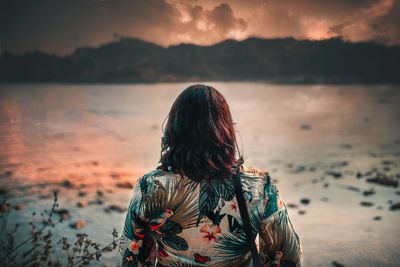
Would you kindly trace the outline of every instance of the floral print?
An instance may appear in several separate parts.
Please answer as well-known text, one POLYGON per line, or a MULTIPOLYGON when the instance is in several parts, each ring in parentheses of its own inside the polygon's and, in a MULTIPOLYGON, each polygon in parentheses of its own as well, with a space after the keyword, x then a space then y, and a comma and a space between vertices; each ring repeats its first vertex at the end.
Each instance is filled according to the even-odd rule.
POLYGON ((230 205, 231 209, 236 212, 238 208, 237 203, 233 201, 232 202, 230 205))
POLYGON ((221 234, 221 229, 218 225, 212 224, 204 224, 200 229, 200 231, 203 235, 203 239, 206 241, 214 241, 216 240, 218 235, 221 234))
POLYGON ((129 246, 129 249, 132 253, 137 255, 139 252, 139 248, 142 246, 143 240, 132 240, 129 246))
MULTIPOLYGON (((147 266, 177 266, 251 266, 251 257, 235 197, 232 181, 228 180, 209 180, 197 181, 169 172, 156 170, 141 177, 135 186, 127 214, 118 252, 118 267, 147 266)), ((279 266, 289 262, 293 265, 301 266, 302 254, 299 239, 292 226, 285 206, 268 174, 254 168, 242 170, 242 186, 248 208, 254 235, 259 235, 260 255, 266 266, 279 266)))

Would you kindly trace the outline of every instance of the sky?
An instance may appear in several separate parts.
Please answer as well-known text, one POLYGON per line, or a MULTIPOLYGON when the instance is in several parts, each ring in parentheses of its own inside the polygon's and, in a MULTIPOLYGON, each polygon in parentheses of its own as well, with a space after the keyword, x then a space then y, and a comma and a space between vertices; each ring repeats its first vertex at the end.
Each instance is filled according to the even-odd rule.
POLYGON ((400 0, 185 0, 17 0, 1 0, 0 48, 2 52, 22 53, 35 50, 60 55, 71 54, 77 47, 96 46, 124 37, 133 37, 165 46, 183 43, 191 43, 199 45, 209 45, 228 39, 242 40, 250 37, 273 38, 292 37, 298 39, 320 40, 335 37, 340 37, 350 42, 371 41, 386 45, 400 45, 400 0))

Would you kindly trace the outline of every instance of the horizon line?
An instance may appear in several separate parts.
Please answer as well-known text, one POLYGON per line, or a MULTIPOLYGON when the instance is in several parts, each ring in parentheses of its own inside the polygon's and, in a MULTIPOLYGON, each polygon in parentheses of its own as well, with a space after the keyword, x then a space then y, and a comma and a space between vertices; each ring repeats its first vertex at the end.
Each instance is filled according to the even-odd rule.
POLYGON ((38 49, 28 50, 24 52, 16 53, 5 50, 0 54, 0 60, 5 54, 13 56, 22 56, 37 53, 63 58, 68 57, 74 54, 80 50, 87 49, 97 49, 111 44, 120 42, 124 40, 134 40, 160 47, 160 48, 167 49, 171 47, 185 46, 186 45, 201 47, 210 47, 218 45, 227 42, 231 41, 240 43, 255 39, 268 41, 279 40, 293 40, 299 42, 313 42, 317 43, 335 40, 350 44, 373 44, 379 46, 388 48, 395 47, 400 47, 400 44, 391 45, 387 45, 372 41, 364 41, 354 42, 347 40, 343 39, 341 36, 337 36, 329 38, 320 39, 296 38, 291 36, 283 37, 275 37, 267 38, 254 36, 250 36, 243 39, 239 39, 229 38, 210 44, 204 45, 186 42, 183 42, 166 46, 161 45, 154 42, 148 41, 142 38, 131 36, 119 36, 119 39, 111 39, 110 41, 102 43, 92 46, 81 46, 74 49, 71 53, 61 54, 54 53, 48 52, 38 49))

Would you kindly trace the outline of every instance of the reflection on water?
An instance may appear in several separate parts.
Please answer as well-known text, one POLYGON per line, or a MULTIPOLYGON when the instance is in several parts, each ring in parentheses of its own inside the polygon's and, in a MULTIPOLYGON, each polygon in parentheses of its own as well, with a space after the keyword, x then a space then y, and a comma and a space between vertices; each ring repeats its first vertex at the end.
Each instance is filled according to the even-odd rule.
MULTIPOLYGON (((5 169, 12 166, 16 173, 15 177, 33 180, 59 179, 79 176, 88 182, 99 181, 90 177, 94 173, 99 177, 117 168, 128 173, 139 174, 155 167, 159 158, 159 149, 162 123, 174 99, 189 84, 113 85, 80 85, 25 84, 21 85, 0 85, 0 168, 5 169)), ((268 159, 301 154, 305 158, 312 152, 318 152, 330 147, 346 143, 359 145, 393 141, 399 137, 400 121, 400 88, 393 86, 337 86, 315 85, 275 85, 259 83, 211 83, 225 95, 229 103, 242 140, 242 149, 247 157, 248 163, 265 166, 268 159)))
MULTIPOLYGON (((302 241, 306 266, 329 266, 334 260, 350 266, 395 266, 400 260, 399 252, 400 218, 398 211, 390 211, 390 205, 400 202, 398 189, 368 183, 365 177, 357 177, 356 173, 381 172, 393 179, 400 179, 400 90, 399 86, 323 85, 276 85, 260 83, 211 83, 226 96, 238 130, 241 149, 247 164, 267 169, 278 182, 279 189, 287 203, 291 203, 290 215, 302 241), (312 201, 308 206, 302 205, 299 200, 306 197, 312 201), (368 208, 360 206, 360 201, 370 201, 373 205, 368 208), (373 189, 373 196, 364 197, 363 192, 373 189), (333 178, 331 171, 341 176, 333 178)), ((162 124, 175 98, 189 84, 171 83, 167 84, 109 85, 82 85, 38 84, 0 85, 0 196, 5 195, 15 203, 25 203, 26 209, 11 212, 11 222, 25 223, 31 218, 31 211, 48 207, 48 193, 55 189, 61 190, 61 205, 70 211, 71 217, 68 223, 81 218, 89 223, 84 230, 97 240, 106 242, 113 227, 121 229, 125 213, 106 212, 106 207, 111 204, 126 208, 131 191, 114 185, 128 181, 132 183, 142 174, 155 168, 159 159, 162 124), (80 209, 76 205, 79 200, 88 200, 97 203, 80 209), (101 203, 97 202, 98 194, 95 190, 101 190, 101 203), (69 181, 60 187, 55 181, 69 181)), ((64 224, 55 229, 56 235, 73 236, 77 230, 68 228, 64 224)))

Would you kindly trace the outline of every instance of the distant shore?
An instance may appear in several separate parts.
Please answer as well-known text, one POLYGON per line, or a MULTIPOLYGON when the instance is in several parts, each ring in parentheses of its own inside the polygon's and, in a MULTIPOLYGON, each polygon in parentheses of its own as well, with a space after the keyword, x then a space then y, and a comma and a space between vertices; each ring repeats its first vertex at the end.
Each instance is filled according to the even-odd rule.
POLYGON ((400 84, 399 68, 400 46, 389 47, 372 43, 349 43, 337 38, 319 41, 303 41, 290 38, 276 39, 265 39, 251 38, 241 41, 229 40, 210 46, 201 46, 182 44, 165 48, 145 41, 129 38, 123 38, 94 48, 80 48, 70 55, 64 56, 51 55, 38 51, 17 55, 4 53, 0 59, 0 82, 52 82, 107 83, 142 83, 165 82, 208 81, 257 81, 279 83, 313 84, 317 83, 334 84, 400 84))

